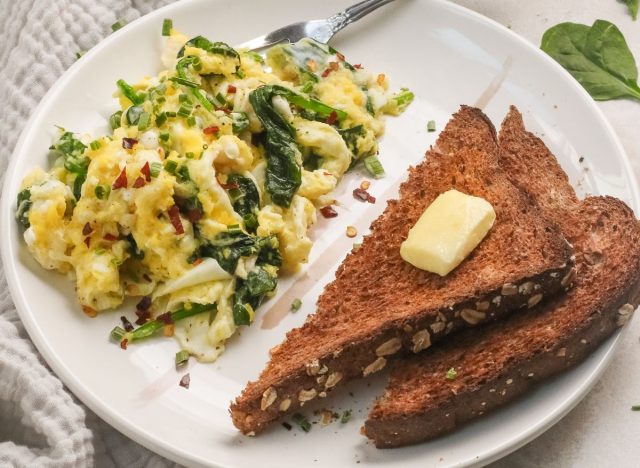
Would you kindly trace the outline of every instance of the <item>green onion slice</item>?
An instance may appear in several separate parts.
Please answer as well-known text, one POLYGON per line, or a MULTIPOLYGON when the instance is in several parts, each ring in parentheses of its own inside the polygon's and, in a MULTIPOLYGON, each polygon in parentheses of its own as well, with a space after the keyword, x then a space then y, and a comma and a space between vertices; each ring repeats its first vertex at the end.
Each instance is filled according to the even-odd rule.
POLYGON ((135 105, 139 105, 144 102, 144 98, 139 95, 131 86, 122 79, 119 79, 116 83, 121 93, 135 105))
POLYGON ((383 178, 386 174, 384 169, 381 163, 376 155, 372 155, 364 158, 364 165, 367 170, 374 178, 378 179, 383 178))
POLYGON ((173 26, 172 21, 171 19, 164 19, 162 27, 162 36, 170 36, 171 30, 173 26))
POLYGON ((176 369, 178 369, 183 366, 186 365, 190 357, 190 355, 189 351, 183 349, 183 350, 178 351, 175 356, 175 363, 176 369))
POLYGON ((427 131, 430 132, 435 132, 436 130, 436 124, 434 120, 430 120, 427 124, 427 131))

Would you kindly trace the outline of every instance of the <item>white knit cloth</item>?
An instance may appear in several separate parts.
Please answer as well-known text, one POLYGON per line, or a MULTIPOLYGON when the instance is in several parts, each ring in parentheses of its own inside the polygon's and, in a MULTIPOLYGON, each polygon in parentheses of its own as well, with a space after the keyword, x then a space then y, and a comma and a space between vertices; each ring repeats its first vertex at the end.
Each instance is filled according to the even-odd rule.
MULTIPOLYGON (((174 465, 133 442, 110 427, 78 401, 51 372, 35 349, 18 318, 7 288, 4 272, 0 270, 0 467, 165 467, 174 465)), ((0 115, 0 172, 3 178, 16 141, 26 121, 42 97, 56 80, 76 59, 76 52, 89 49, 111 32, 111 25, 119 19, 130 21, 171 1, 159 0, 0 0, 0 101, 2 108, 0 115)))

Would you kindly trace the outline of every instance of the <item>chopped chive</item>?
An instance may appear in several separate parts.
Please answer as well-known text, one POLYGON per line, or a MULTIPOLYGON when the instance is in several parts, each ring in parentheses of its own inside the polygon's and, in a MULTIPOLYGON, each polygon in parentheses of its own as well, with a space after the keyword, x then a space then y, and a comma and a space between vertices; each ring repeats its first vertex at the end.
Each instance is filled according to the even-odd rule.
POLYGON ((238 69, 235 73, 236 76, 241 79, 245 77, 245 76, 244 72, 240 69, 238 69))
POLYGON ((180 103, 187 102, 191 102, 191 101, 190 97, 186 94, 182 93, 184 94, 180 94, 178 97, 180 103))
POLYGON ((150 164, 150 173, 151 177, 158 177, 162 168, 162 164, 158 162, 154 162, 150 164))
POLYGON ((193 81, 184 78, 178 77, 172 77, 168 79, 171 81, 190 88, 200 88, 199 84, 193 81))
POLYGON ((352 414, 352 410, 350 409, 345 411, 344 411, 341 417, 341 424, 346 424, 351 418, 352 414))
POLYGON ((164 166, 164 167, 166 171, 174 175, 178 165, 175 161, 172 160, 169 160, 168 162, 167 160, 164 166))
POLYGON ((376 155, 372 155, 364 158, 364 163, 365 167, 372 176, 377 179, 383 178, 386 174, 384 169, 381 163, 376 155))
POLYGON ((177 113, 177 115, 185 118, 189 117, 193 108, 192 104, 188 102, 183 102, 179 109, 177 113))
POLYGON ((129 340, 129 342, 146 338, 153 335, 160 330, 163 329, 167 322, 174 323, 180 320, 206 312, 211 311, 216 312, 216 304, 196 304, 186 303, 181 309, 163 314, 154 320, 147 322, 126 335, 129 340))
POLYGON ((311 424, 305 416, 299 413, 295 413, 292 417, 293 422, 300 426, 301 429, 305 432, 309 432, 312 428, 311 424))
POLYGON ((301 91, 306 94, 310 93, 313 89, 314 85, 313 81, 307 81, 302 88, 301 91))
POLYGON ((146 112, 144 112, 140 114, 137 125, 139 130, 141 131, 145 130, 149 127, 150 121, 150 114, 146 112))
POLYGON ((633 405, 631 408, 632 411, 640 411, 640 405, 633 405))
POLYGON ((457 376, 457 372, 452 366, 446 373, 446 378, 450 380, 454 380, 457 376))
POLYGON ((299 298, 297 298, 293 300, 291 304, 291 311, 294 312, 298 311, 301 308, 302 302, 299 298))
POLYGON ((223 107, 227 105, 227 102, 223 95, 221 93, 217 93, 217 94, 215 97, 216 101, 220 104, 219 105, 223 107))
POLYGON ((141 104, 144 100, 131 86, 122 79, 119 79, 116 83, 119 89, 123 95, 127 98, 135 105, 141 104))
POLYGON ((77 52, 76 53, 76 59, 80 59, 85 53, 86 55, 86 51, 82 50, 81 50, 77 52))
POLYGON ((185 155, 187 159, 194 159, 195 155, 193 152, 186 152, 185 155))
POLYGON ((196 125, 196 121, 195 117, 191 115, 187 119, 187 125, 190 127, 192 127, 196 125))
POLYGON ((101 148, 101 142, 97 140, 95 140, 91 142, 90 145, 91 150, 95 151, 101 148))
POLYGON ((122 260, 115 257, 113 259, 112 257, 111 263, 117 267, 121 266, 123 262, 122 260))
POLYGON ((190 355, 189 351, 183 349, 183 350, 178 351, 175 356, 175 365, 177 370, 187 364, 187 363, 189 359, 190 355))
POLYGON ((166 114, 167 113, 162 112, 158 114, 157 113, 155 122, 157 127, 163 126, 162 125, 166 122, 168 118, 166 114))
POLYGON ((170 19, 164 19, 162 27, 162 36, 170 36, 171 30, 173 25, 172 24, 172 20, 170 19))
POLYGON ((436 124, 434 120, 430 120, 427 124, 427 131, 430 132, 435 132, 436 130, 436 124))
POLYGON ((116 341, 120 342, 123 338, 126 332, 122 327, 118 326, 117 326, 112 329, 112 330, 110 334, 111 338, 116 341))
POLYGON ((114 130, 120 127, 121 125, 122 110, 120 110, 115 112, 110 116, 109 120, 109 124, 112 130, 114 130))
POLYGON ((169 139, 170 138, 170 134, 168 133, 161 133, 159 136, 160 140, 167 142, 169 139))
POLYGON ((114 32, 120 29, 126 25, 127 24, 125 20, 121 19, 120 19, 111 25, 112 32, 113 31, 114 32))
POLYGON ((96 255, 102 255, 104 254, 106 250, 104 248, 98 247, 100 248, 96 248, 94 252, 95 252, 96 255))
POLYGON ((101 200, 107 199, 110 193, 111 189, 112 188, 108 185, 102 184, 98 184, 95 188, 95 197, 101 200))

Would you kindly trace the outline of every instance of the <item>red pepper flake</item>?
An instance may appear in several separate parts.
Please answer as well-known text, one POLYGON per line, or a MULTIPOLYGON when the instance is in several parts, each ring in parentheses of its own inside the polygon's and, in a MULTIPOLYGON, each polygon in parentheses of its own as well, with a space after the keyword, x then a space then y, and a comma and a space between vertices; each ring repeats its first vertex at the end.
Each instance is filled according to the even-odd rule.
POLYGON ((127 187, 128 182, 127 179, 126 168, 127 167, 123 168, 121 172, 112 185, 112 189, 114 190, 127 187))
POLYGON ((121 349, 126 350, 127 348, 128 343, 128 339, 124 338, 120 343, 120 345, 121 349))
POLYGON ((220 130, 218 126, 210 126, 203 129, 203 133, 207 135, 211 135, 216 133, 220 130))
POLYGON ((146 183, 144 178, 141 176, 140 176, 134 181, 133 188, 139 188, 143 187, 146 183))
POLYGON ((193 224, 197 222, 202 218, 203 214, 203 213, 200 209, 196 208, 192 209, 187 212, 187 219, 193 224))
POLYGON ((112 234, 108 233, 103 236, 103 239, 111 242, 115 241, 119 238, 118 237, 112 234))
POLYGON ((141 169, 140 172, 144 175, 146 182, 150 182, 151 180, 151 175, 149 162, 147 161, 141 169))
POLYGON ((234 85, 230 84, 229 84, 227 89, 227 93, 230 94, 236 93, 237 89, 234 85))
POLYGON ((216 178, 217 181, 222 188, 226 190, 230 190, 239 188, 239 186, 236 182, 226 183, 222 182, 220 179, 216 178))
POLYGON ((174 323, 170 312, 166 312, 157 316, 157 320, 164 323, 165 325, 169 325, 174 323))
POLYGON ((336 56, 339 61, 345 61, 345 56, 339 52, 336 52, 336 56))
POLYGON ((179 386, 186 388, 184 389, 189 389, 190 381, 190 375, 191 374, 187 373, 181 379, 179 383, 179 386))
POLYGON ((333 70, 330 68, 326 68, 321 75, 321 77, 326 78, 333 70))
MULTIPOLYGON (((152 300, 150 296, 144 296, 138 303, 136 306, 138 310, 142 311, 146 311, 150 308, 152 300)), ((145 276, 147 276, 148 277, 149 276, 145 274, 145 276)), ((150 277, 149 280, 150 282, 150 277)))
POLYGON ((330 114, 326 120, 326 123, 330 125, 334 124, 337 120, 337 114, 335 110, 333 110, 330 114))
POLYGON ((364 189, 358 187, 358 188, 354 189, 353 192, 353 196, 358 200, 364 202, 375 203, 376 199, 372 196, 365 190, 362 190, 364 189))
POLYGON ((138 325, 142 325, 146 323, 151 317, 150 311, 148 310, 141 310, 139 309, 135 311, 135 313, 138 318, 135 323, 138 325))
POLYGON ((134 330, 134 328, 131 322, 125 316, 121 316, 120 318, 122 323, 125 330, 125 331, 130 332, 134 330))
POLYGON ((203 259, 201 258, 196 258, 192 263, 193 266, 196 266, 202 263, 203 261, 203 259))
POLYGON ((177 235, 184 234, 184 229, 181 221, 179 209, 177 205, 173 205, 168 211, 169 217, 177 235))
POLYGON ((133 138, 124 137, 122 140, 122 147, 125 149, 132 149, 138 142, 138 140, 133 138))
POLYGON ((93 231, 93 229, 88 221, 84 226, 82 230, 82 234, 85 236, 86 236, 90 235, 93 231))
POLYGON ((84 242, 88 249, 90 247, 91 239, 88 235, 86 238, 85 236, 84 242))
POLYGON ((333 209, 334 208, 330 205, 320 208, 320 211, 323 217, 328 219, 330 218, 334 218, 338 216, 338 213, 333 209))
POLYGON ((89 317, 94 318, 97 316, 97 311, 89 306, 83 305, 82 308, 83 312, 89 317))
POLYGON ((355 64, 354 63, 353 68, 357 69, 361 69, 362 67, 362 65, 360 64, 355 64))

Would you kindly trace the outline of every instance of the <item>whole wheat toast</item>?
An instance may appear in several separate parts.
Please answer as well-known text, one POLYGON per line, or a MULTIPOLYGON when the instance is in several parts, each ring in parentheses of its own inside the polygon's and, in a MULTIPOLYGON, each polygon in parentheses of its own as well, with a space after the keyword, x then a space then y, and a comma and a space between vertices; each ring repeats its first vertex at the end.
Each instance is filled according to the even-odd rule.
POLYGON ((640 299, 640 226, 633 213, 623 202, 611 197, 591 197, 579 202, 560 165, 541 140, 525 130, 521 115, 513 107, 504 122, 500 133, 501 163, 510 179, 535 199, 546 217, 556 222, 575 249, 577 278, 573 289, 532 310, 472 332, 463 332, 443 346, 402 362, 397 361, 384 394, 374 405, 365 424, 365 433, 380 448, 402 446, 433 438, 510 401, 538 382, 580 362, 601 342, 629 320, 640 299), (454 379, 446 379, 447 371, 453 367, 457 374, 454 379))
POLYGON ((534 203, 503 176, 498 164, 498 145, 494 127, 478 109, 463 107, 442 132, 435 147, 429 150, 423 162, 410 170, 408 180, 400 186, 400 200, 390 201, 384 212, 372 225, 372 231, 359 249, 349 254, 318 301, 316 313, 310 316, 302 327, 290 331, 282 344, 272 350, 270 361, 256 382, 251 382, 231 406, 232 421, 243 433, 257 433, 273 421, 317 397, 322 398, 349 379, 366 376, 383 368, 388 359, 403 352, 419 352, 455 330, 496 319, 515 309, 532 307, 542 299, 570 286, 573 270, 572 250, 556 226, 542 217, 534 203), (399 256, 400 245, 424 210, 438 195, 452 188, 489 200, 496 212, 496 220, 489 234, 461 265, 445 277, 414 268, 399 256))

